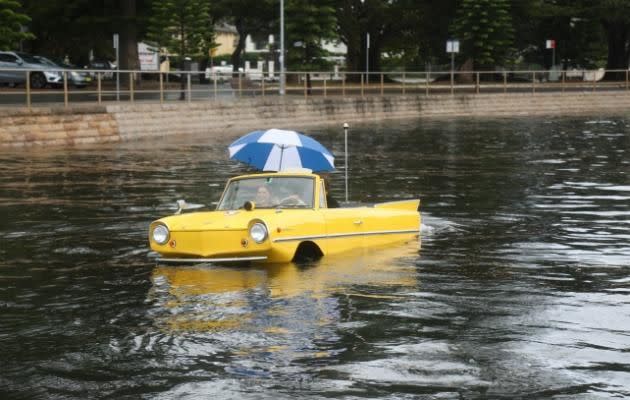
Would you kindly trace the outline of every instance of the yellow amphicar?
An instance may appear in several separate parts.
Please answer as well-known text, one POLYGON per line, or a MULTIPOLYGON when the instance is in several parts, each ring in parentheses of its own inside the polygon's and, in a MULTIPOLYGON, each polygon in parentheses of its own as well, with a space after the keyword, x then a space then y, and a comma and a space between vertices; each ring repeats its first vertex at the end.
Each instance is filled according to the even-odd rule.
POLYGON ((285 171, 241 176, 230 179, 215 211, 187 213, 165 217, 151 223, 149 231, 150 247, 160 255, 159 262, 180 263, 211 263, 238 262, 279 263, 340 253, 357 248, 383 246, 417 239, 420 229, 419 199, 380 203, 368 206, 331 208, 328 204, 324 181, 320 176, 309 171, 289 171, 285 171))

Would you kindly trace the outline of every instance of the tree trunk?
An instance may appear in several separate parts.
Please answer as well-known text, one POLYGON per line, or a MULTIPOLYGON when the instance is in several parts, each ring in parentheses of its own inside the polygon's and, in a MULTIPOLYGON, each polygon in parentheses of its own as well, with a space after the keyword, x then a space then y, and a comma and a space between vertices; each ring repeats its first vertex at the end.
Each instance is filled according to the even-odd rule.
MULTIPOLYGON (((628 50, 629 32, 629 26, 625 23, 621 21, 603 21, 603 26, 606 33, 608 46, 608 53, 606 69, 609 70, 625 70, 628 68, 629 54, 628 50)), ((625 73, 619 72, 607 72, 604 79, 607 80, 614 80, 625 79, 625 73)))
POLYGON ((234 51, 231 56, 231 60, 233 67, 233 77, 238 77, 238 73, 241 60, 241 56, 245 47, 246 42, 246 38, 249 33, 245 27, 242 20, 238 19, 236 22, 236 27, 238 34, 238 41, 234 51))
MULTIPOLYGON (((139 62, 137 41, 136 0, 121 0, 120 3, 121 4, 122 20, 119 46, 120 44, 120 69, 125 70, 139 70, 139 62)), ((137 79, 139 79, 139 75, 138 73, 137 79)))

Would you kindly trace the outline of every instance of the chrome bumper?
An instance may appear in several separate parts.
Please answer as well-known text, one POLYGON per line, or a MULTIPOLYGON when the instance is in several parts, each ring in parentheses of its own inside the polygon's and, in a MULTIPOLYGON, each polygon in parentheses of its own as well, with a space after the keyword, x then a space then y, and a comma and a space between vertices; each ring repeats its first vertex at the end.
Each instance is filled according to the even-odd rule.
POLYGON ((251 257, 243 257, 221 258, 158 258, 156 263, 176 263, 180 264, 201 263, 213 263, 236 262, 240 262, 263 261, 268 258, 265 256, 253 256, 251 257))

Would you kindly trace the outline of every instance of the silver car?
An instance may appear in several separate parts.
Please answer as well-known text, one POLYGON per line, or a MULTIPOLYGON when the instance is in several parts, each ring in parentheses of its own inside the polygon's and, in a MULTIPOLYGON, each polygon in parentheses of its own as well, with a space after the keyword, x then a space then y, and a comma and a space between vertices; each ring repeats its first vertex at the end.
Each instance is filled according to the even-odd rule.
POLYGON ((26 71, 30 70, 30 86, 36 89, 40 89, 50 85, 58 85, 63 84, 63 78, 59 68, 55 68, 43 64, 33 56, 27 53, 2 51, 0 54, 0 83, 10 84, 14 85, 19 84, 24 84, 26 81, 26 71))
POLYGON ((67 74, 70 83, 72 83, 75 87, 80 88, 87 86, 88 84, 92 82, 92 78, 89 73, 82 71, 77 70, 76 67, 63 63, 54 61, 48 58, 41 56, 33 56, 43 64, 60 70, 67 70, 67 74))

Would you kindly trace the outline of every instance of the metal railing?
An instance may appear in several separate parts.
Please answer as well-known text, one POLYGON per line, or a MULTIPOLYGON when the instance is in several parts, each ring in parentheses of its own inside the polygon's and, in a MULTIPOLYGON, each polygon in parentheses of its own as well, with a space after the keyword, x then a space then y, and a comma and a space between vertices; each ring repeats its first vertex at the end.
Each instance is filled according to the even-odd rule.
MULTIPOLYGON (((131 70, 53 70, 0 69, 0 106, 27 106, 63 104, 67 108, 71 103, 154 102, 187 102, 237 99, 245 97, 279 96, 279 75, 255 71, 227 74, 192 71, 154 72, 131 70)), ((337 96, 346 97, 369 96, 458 94, 559 92, 629 90, 629 70, 603 70, 534 71, 416 71, 364 72, 286 72, 286 96, 307 98, 337 96)))

